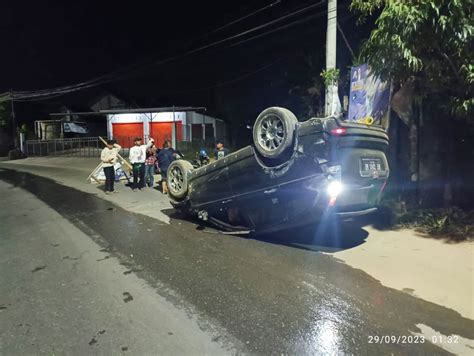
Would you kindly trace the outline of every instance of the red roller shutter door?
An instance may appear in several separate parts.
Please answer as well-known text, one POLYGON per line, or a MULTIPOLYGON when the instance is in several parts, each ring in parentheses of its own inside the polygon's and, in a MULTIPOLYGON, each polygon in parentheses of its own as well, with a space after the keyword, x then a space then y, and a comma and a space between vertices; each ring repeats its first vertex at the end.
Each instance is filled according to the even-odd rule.
POLYGON ((133 139, 136 137, 143 137, 144 132, 143 127, 143 123, 139 122, 139 123, 112 123, 113 136, 122 147, 129 147, 133 146, 133 139))
MULTIPOLYGON (((155 143, 157 147, 162 147, 164 140, 167 139, 172 140, 172 128, 173 122, 151 122, 150 125, 150 136, 155 139, 155 143)), ((182 124, 179 120, 176 123, 176 136, 178 142, 182 141, 182 135, 183 137, 182 128, 182 124)))

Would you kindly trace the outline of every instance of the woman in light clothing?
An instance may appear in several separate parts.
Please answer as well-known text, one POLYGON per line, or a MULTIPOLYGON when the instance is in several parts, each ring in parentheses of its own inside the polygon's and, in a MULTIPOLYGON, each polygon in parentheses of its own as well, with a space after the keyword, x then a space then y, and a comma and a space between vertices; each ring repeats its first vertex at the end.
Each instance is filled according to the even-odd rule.
POLYGON ((115 192, 114 188, 114 184, 115 176, 114 166, 117 160, 117 156, 119 151, 120 151, 121 147, 120 145, 116 144, 114 140, 107 140, 106 147, 102 150, 101 155, 102 166, 104 171, 104 174, 106 178, 105 185, 105 194, 110 194, 111 192, 115 192))

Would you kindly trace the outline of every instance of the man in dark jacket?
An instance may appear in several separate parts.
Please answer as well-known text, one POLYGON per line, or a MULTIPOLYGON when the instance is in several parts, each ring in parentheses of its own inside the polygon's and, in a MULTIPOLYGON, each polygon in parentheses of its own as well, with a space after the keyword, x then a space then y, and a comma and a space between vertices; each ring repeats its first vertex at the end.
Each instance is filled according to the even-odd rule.
POLYGON ((175 152, 171 145, 171 140, 165 140, 163 147, 157 154, 157 158, 160 171, 162 179, 162 190, 164 194, 168 194, 168 188, 166 180, 167 180, 167 172, 170 165, 174 161, 175 152))

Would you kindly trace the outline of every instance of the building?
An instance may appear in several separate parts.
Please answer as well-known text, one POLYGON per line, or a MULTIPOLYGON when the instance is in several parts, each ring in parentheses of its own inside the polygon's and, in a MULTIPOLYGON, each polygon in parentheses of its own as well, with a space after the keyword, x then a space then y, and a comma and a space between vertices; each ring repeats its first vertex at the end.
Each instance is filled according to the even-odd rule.
POLYGON ((35 132, 37 137, 44 140, 63 137, 105 136, 116 139, 124 147, 129 147, 133 145, 133 138, 138 136, 146 139, 151 136, 161 145, 165 139, 170 139, 174 147, 178 147, 178 142, 194 142, 214 144, 216 140, 225 140, 226 132, 224 121, 206 114, 206 107, 177 107, 131 108, 129 104, 118 95, 101 90, 84 93, 75 99, 63 104, 59 107, 60 112, 48 114, 55 120, 36 120, 35 125, 35 132))
POLYGON ((152 136, 159 146, 165 139, 169 139, 173 142, 173 147, 177 147, 177 142, 191 142, 195 140, 203 140, 207 142, 219 140, 225 138, 225 125, 223 120, 198 112, 205 110, 204 108, 182 107, 168 107, 164 108, 135 109, 117 110, 102 110, 101 113, 107 114, 107 131, 108 137, 116 139, 121 146, 126 147, 130 147, 133 143, 133 137, 140 137, 147 138, 152 136))

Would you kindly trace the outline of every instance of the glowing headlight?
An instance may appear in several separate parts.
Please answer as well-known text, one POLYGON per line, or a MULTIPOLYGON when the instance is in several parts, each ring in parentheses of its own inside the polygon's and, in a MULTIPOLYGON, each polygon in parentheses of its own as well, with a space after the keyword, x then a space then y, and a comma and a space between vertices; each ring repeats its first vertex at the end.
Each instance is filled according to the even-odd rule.
POLYGON ((328 184, 327 190, 328 194, 332 197, 337 197, 343 190, 343 184, 338 181, 334 181, 328 184))

